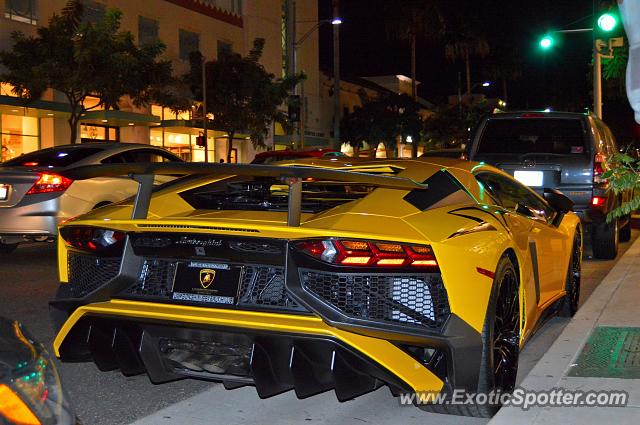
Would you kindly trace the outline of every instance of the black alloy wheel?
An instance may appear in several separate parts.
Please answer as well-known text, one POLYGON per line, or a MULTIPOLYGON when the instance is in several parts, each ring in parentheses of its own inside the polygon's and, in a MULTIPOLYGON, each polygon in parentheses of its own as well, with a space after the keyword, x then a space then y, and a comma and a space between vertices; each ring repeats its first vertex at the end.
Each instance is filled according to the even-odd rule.
POLYGON ((493 372, 494 390, 504 393, 511 393, 515 387, 518 366, 520 331, 520 316, 518 279, 514 269, 511 267, 506 269, 500 278, 498 296, 495 309, 495 317, 493 329, 493 372))
MULTIPOLYGON (((480 365, 477 392, 489 396, 513 392, 515 386, 518 366, 520 334, 520 315, 519 278, 516 267, 508 255, 504 255, 499 261, 495 272, 492 289, 487 308, 482 334, 482 354, 480 365)), ((481 403, 469 403, 417 404, 421 409, 432 412, 488 418, 493 416, 501 406, 492 402, 481 403)), ((492 398, 498 402, 502 399, 492 398)))

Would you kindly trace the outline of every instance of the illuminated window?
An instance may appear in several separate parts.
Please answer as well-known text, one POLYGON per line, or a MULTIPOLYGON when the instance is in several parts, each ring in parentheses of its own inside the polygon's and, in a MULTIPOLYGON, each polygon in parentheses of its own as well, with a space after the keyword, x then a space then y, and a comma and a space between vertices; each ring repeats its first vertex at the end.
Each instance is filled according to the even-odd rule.
POLYGON ((92 96, 87 96, 82 103, 86 110, 103 110, 105 106, 96 107, 100 103, 100 99, 96 97, 92 96))
POLYGON ((5 0, 5 17, 12 20, 37 25, 36 0, 5 0))
POLYGON ((13 91, 14 86, 8 83, 0 83, 0 95, 7 96, 17 97, 17 96, 13 91))
POLYGON ((188 60, 191 53, 194 52, 199 51, 199 34, 180 29, 179 32, 179 55, 180 59, 184 60, 188 60))
POLYGON ((117 127, 104 126, 100 125, 82 124, 80 127, 81 138, 82 142, 102 141, 119 142, 119 128, 117 127))
POLYGON ((156 105, 152 105, 151 108, 151 114, 160 118, 161 120, 164 119, 163 108, 162 106, 156 105))
POLYGON ((34 117, 27 117, 20 115, 16 115, 2 114, 0 121, 1 153, 0 162, 2 162, 39 149, 39 132, 38 119, 34 117))

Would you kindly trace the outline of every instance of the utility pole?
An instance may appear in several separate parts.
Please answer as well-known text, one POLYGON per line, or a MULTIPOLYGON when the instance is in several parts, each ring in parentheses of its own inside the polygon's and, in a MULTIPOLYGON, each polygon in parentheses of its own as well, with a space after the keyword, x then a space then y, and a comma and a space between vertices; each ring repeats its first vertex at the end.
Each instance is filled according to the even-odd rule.
MULTIPOLYGON (((286 19, 285 29, 286 29, 285 35, 287 60, 287 64, 286 75, 289 77, 294 77, 297 71, 296 66, 296 0, 286 0, 286 11, 285 15, 286 19)), ((293 133, 295 139, 299 132, 299 123, 293 123, 293 133)), ((294 90, 294 94, 296 94, 298 90, 297 86, 294 90)), ((295 140, 296 147, 299 143, 299 140, 295 140)))
MULTIPOLYGON (((334 135, 333 148, 340 148, 340 114, 341 110, 340 103, 340 43, 339 36, 340 32, 339 25, 333 25, 333 55, 334 89, 333 96, 334 104, 333 131, 334 135)), ((340 16, 339 11, 339 0, 333 0, 333 15, 334 19, 340 16)))
POLYGON ((206 60, 203 54, 202 59, 202 80, 203 100, 202 104, 203 114, 203 132, 204 154, 204 162, 209 162, 208 147, 208 127, 207 106, 206 73, 206 60))

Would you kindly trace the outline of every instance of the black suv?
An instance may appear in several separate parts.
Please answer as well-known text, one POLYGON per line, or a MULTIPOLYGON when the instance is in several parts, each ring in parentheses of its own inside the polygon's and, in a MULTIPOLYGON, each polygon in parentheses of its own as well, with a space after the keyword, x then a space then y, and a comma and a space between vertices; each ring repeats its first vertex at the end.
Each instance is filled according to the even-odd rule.
POLYGON ((486 162, 500 168, 528 186, 542 194, 545 188, 558 189, 574 201, 574 210, 581 218, 583 222, 591 225, 594 257, 604 259, 614 259, 617 254, 619 241, 628 241, 631 237, 631 217, 625 217, 609 224, 605 220, 608 212, 631 197, 631 193, 618 196, 609 193, 607 182, 600 177, 606 170, 606 159, 618 151, 612 132, 602 121, 590 114, 536 111, 500 113, 489 115, 481 121, 468 146, 469 160, 486 162))

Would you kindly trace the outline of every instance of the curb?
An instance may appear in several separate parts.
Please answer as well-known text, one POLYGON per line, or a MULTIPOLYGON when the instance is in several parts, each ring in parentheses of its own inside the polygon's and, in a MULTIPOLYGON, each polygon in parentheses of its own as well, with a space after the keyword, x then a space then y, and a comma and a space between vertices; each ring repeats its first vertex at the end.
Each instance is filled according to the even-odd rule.
MULTIPOLYGON (((598 323, 618 291, 640 258, 640 238, 633 243, 597 287, 587 301, 578 311, 555 341, 522 382, 520 387, 535 391, 548 390, 570 386, 565 375, 586 342, 593 329, 598 323)), ((505 407, 494 416, 488 424, 493 425, 533 424, 541 413, 550 409, 540 407, 532 408, 526 411, 519 407, 505 407)), ((600 386, 587 387, 583 386, 579 387, 584 390, 595 389, 601 389, 600 386)), ((556 408, 564 410, 568 419, 571 408, 556 408)), ((597 382, 592 381, 595 385, 601 382, 600 378, 597 382)), ((628 312, 632 314, 637 313, 636 310, 628 312)), ((582 381, 589 378, 581 378, 582 381)))

